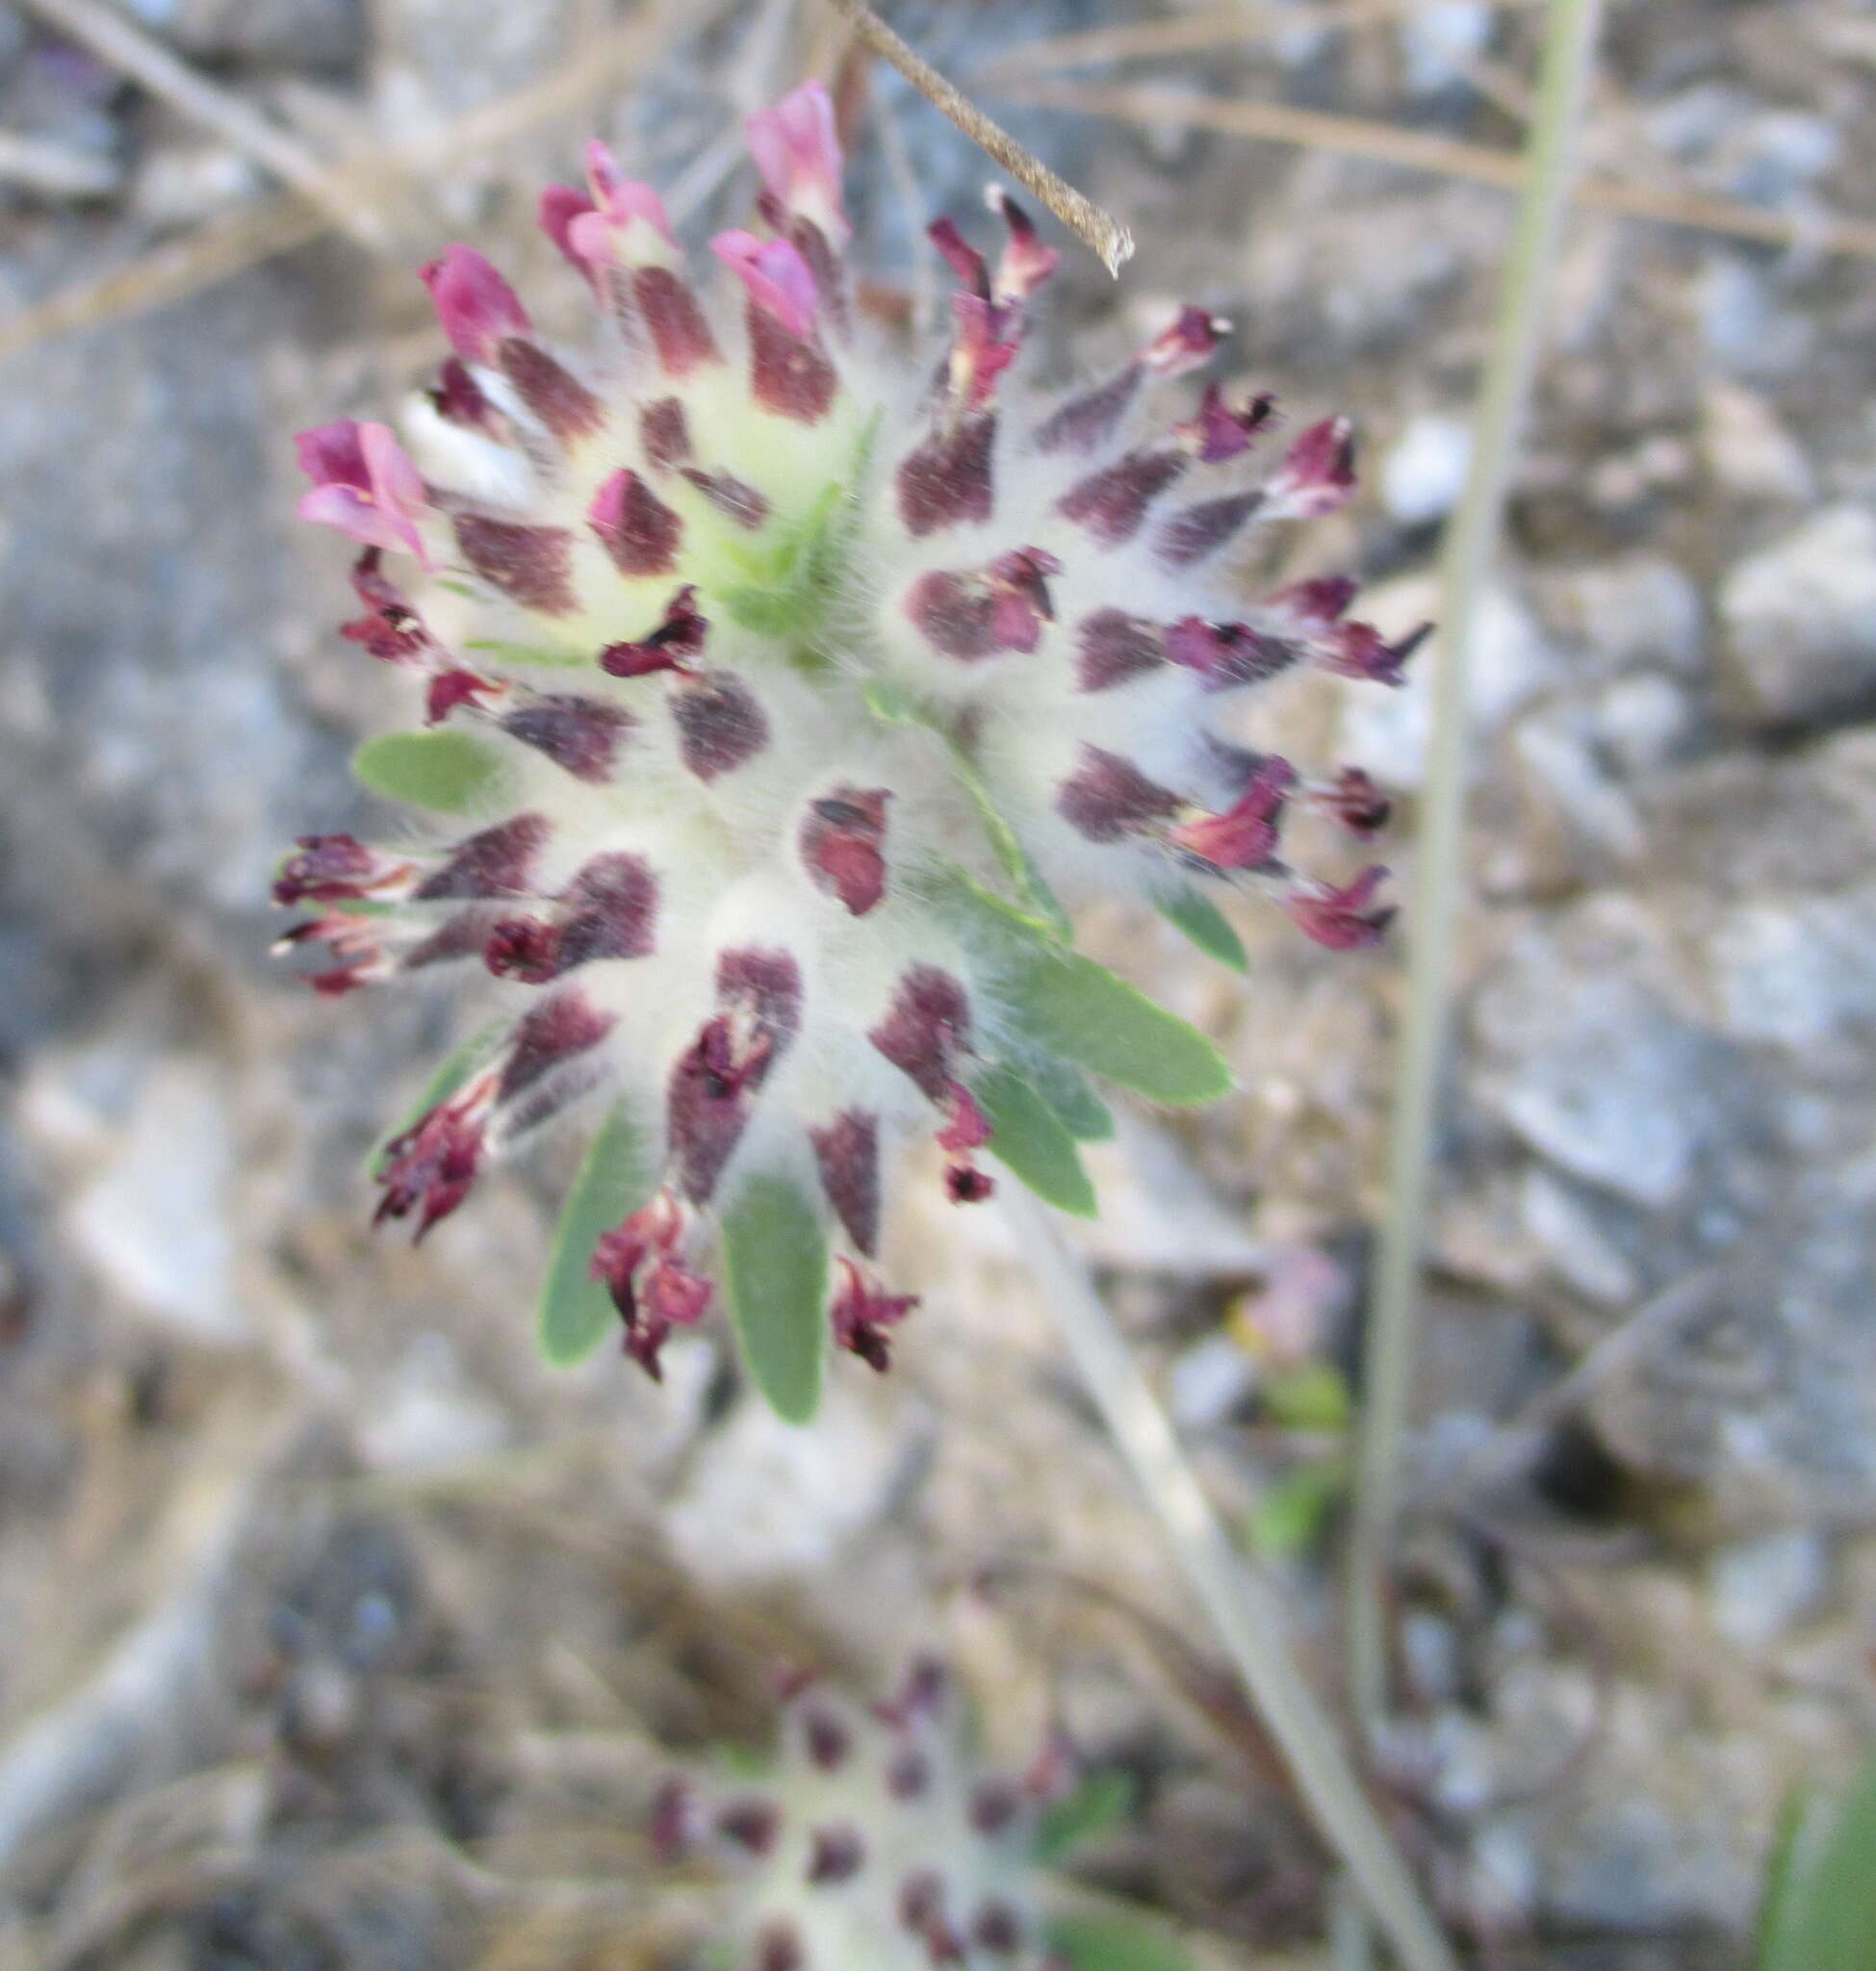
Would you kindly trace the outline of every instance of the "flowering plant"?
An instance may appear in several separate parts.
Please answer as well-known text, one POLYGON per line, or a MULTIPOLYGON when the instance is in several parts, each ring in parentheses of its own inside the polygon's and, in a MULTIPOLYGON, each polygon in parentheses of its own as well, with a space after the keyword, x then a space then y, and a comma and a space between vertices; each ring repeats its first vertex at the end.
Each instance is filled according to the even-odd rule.
MULTIPOLYGON (((661 1785, 653 1811, 653 1846, 663 1858, 715 1869, 731 1888, 723 1961, 744 1971, 926 1971, 935 1965, 980 1971, 1068 1971, 1097 1940, 1109 1946, 1094 1961, 1118 1966, 1118 1944, 1147 1933, 1105 1925, 1095 1933, 1051 1910, 1047 1865, 1125 1813, 1131 1789, 1113 1774, 1075 1786, 1071 1760, 1058 1742, 1049 1741, 1020 1777, 989 1771, 971 1753, 960 1695, 940 1663, 915 1663, 891 1697, 861 1708, 814 1682, 797 1685, 785 1705, 774 1756, 757 1774, 686 1770, 661 1785)), ((1183 1967, 1185 1955, 1156 1936, 1152 1955, 1124 1961, 1183 1967)))
POLYGON ((985 1156, 1063 1210, 1095 1209, 1076 1144, 1111 1128, 1097 1081, 1170 1105, 1210 1102, 1230 1081, 1207 1040, 1073 948, 1067 908, 1090 896, 1137 895, 1227 963, 1244 951, 1212 896, 1222 884, 1259 889, 1328 947, 1366 945, 1385 924, 1375 866, 1340 885, 1297 873, 1278 855, 1287 809, 1312 803, 1360 839, 1382 825, 1386 806, 1358 771, 1316 781, 1232 743, 1223 721, 1237 695, 1298 663, 1394 682, 1408 650, 1347 616, 1352 583, 1320 577, 1235 605, 1214 571, 1251 525, 1327 513, 1352 490, 1349 429, 1337 418, 1303 429, 1259 476, 1246 464, 1278 421, 1269 396, 1234 398, 1214 383, 1169 421, 1151 408, 1158 387, 1205 364, 1227 325, 1193 306, 1093 386, 1038 402, 1012 370, 1056 255, 1010 197, 989 194, 1005 239, 994 265, 947 219, 930 232, 958 279, 949 343, 935 363, 906 363, 864 318, 849 275, 833 108, 816 84, 749 120, 762 229, 721 232, 710 244, 737 311, 692 283, 657 195, 593 144, 585 188, 551 188, 540 219, 593 295, 604 346, 584 363, 549 348, 496 269, 460 244, 423 270, 453 352, 398 436, 349 419, 300 435, 305 514, 360 543, 349 640, 413 678, 426 725, 368 741, 355 760, 363 783, 429 816, 395 844, 307 836, 279 870, 275 900, 310 910, 283 942, 323 950, 322 993, 457 960, 478 971, 496 1015, 450 1058, 375 1162, 380 1218, 412 1218, 419 1237, 459 1205, 487 1163, 559 1115, 593 1127, 550 1269, 541 1317, 548 1353, 571 1361, 622 1319, 627 1350, 655 1376, 662 1343, 725 1297, 751 1375, 785 1417, 812 1413, 828 1340, 884 1368, 891 1330, 915 1303, 878 1269, 882 1202, 909 1151, 934 1139, 949 1196, 967 1205, 993 1190, 985 1156))

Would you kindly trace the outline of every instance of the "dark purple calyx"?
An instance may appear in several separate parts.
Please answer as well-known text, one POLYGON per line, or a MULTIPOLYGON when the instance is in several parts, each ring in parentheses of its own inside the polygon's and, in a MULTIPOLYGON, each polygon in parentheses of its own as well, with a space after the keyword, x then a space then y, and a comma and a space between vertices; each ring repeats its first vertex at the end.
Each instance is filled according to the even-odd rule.
POLYGON ((858 1830, 847 1824, 812 1829, 806 1880, 813 1885, 834 1885, 852 1880, 865 1865, 865 1845, 858 1830))
POLYGON ((548 615, 571 614, 578 605, 573 580, 573 536, 564 528, 533 525, 465 513, 454 520, 455 538, 468 565, 491 585, 522 606, 548 615))
POLYGON ((624 852, 610 852, 591 858, 559 897, 557 913, 550 920, 524 918, 503 920, 493 928, 483 954, 490 972, 537 986, 593 960, 636 959, 653 951, 658 892, 656 882, 642 858, 624 852))
POLYGON ((609 781, 621 744, 636 721, 624 708, 577 694, 540 694, 501 719, 501 730, 522 743, 530 746, 578 780, 596 785, 609 781))
POLYGON ((758 701, 738 677, 728 670, 681 675, 670 699, 678 730, 681 755, 687 769, 707 784, 742 765, 764 749, 769 739, 768 722, 758 701))
POLYGON ((1269 635, 1244 623, 1215 623, 1194 616, 1180 619, 1166 631, 1165 652, 1169 660, 1198 675, 1208 691, 1221 691, 1259 682, 1276 675, 1296 661, 1302 652, 1298 644, 1269 635))
POLYGON ((604 648, 597 658, 602 669, 613 677, 631 678, 665 672, 689 673, 689 659, 703 653, 709 622, 696 610, 696 586, 687 584, 676 591, 665 606, 664 616, 656 628, 641 641, 617 643, 604 648))
POLYGON ((1307 428, 1293 442, 1269 488, 1272 502, 1285 518, 1315 518, 1335 511, 1350 498, 1356 486, 1354 445, 1351 426, 1348 419, 1334 416, 1307 428))
POLYGON ((1079 767, 1058 789, 1055 806, 1062 818, 1086 838, 1096 843, 1113 843, 1156 828, 1181 808, 1180 797, 1151 780, 1132 762, 1105 749, 1084 744, 1079 767))
POLYGON ((894 477, 900 518, 911 535, 919 539, 957 524, 989 520, 994 506, 993 462, 996 422, 994 411, 965 416, 931 434, 901 461, 894 477))
POLYGON ((675 1327, 695 1325, 708 1310, 714 1293, 709 1281, 687 1265, 682 1255, 691 1228, 690 1216, 668 1190, 660 1190, 653 1200, 598 1240, 590 1262, 590 1277, 605 1286, 624 1325, 624 1350, 655 1381, 661 1380, 660 1350, 675 1327))
POLYGON ((1084 455, 1092 453, 1113 435, 1139 393, 1146 371, 1137 358, 1101 383, 1065 401, 1037 429, 1033 443, 1045 454, 1068 452, 1084 455))
POLYGON ((661 371, 674 381, 681 380, 705 365, 722 360, 699 302, 685 281, 666 268, 648 265, 631 269, 630 297, 650 338, 661 371))
POLYGON ((434 1225, 460 1206, 477 1176, 485 1150, 487 1124, 499 1092, 500 1075, 493 1069, 475 1078, 466 1088, 433 1107, 386 1146, 376 1179, 383 1191, 373 1216, 374 1224, 419 1213, 415 1236, 420 1241, 434 1225))
POLYGON ((1209 867, 1227 871, 1259 868, 1272 861, 1278 843, 1282 811, 1298 777, 1288 761, 1272 755, 1262 761, 1241 795, 1228 809, 1217 814, 1202 814, 1168 831, 1168 842, 1209 867))
POLYGON ((696 468, 686 468, 683 477, 723 515, 736 525, 752 531, 761 527, 770 513, 769 501, 761 493, 742 480, 726 473, 707 473, 696 468))
POLYGON ((1323 668, 1338 676, 1398 687, 1403 683, 1406 662, 1432 633, 1433 624, 1426 622, 1401 638, 1390 643, 1375 627, 1363 622, 1349 622, 1333 626, 1315 648, 1323 668))
POLYGON ((1330 950, 1345 951, 1373 947, 1380 941, 1396 911, 1390 907, 1375 907, 1373 898, 1388 872, 1382 866, 1370 866, 1346 886, 1298 885, 1284 898, 1284 907, 1294 921, 1311 938, 1330 950))
POLYGON ((1241 409, 1233 409, 1219 384, 1208 384, 1195 416, 1174 427, 1174 435, 1201 464, 1221 463, 1240 455, 1249 448, 1255 435, 1271 423, 1275 416, 1275 397, 1267 392, 1249 397, 1241 409))
POLYGON ((817 889, 836 897, 853 916, 862 916, 879 905, 886 892, 886 806, 891 796, 887 788, 862 789, 844 784, 810 802, 797 839, 803 862, 817 889))
POLYGON ((825 1195, 859 1252, 869 1257, 876 1252, 881 1214, 881 1175, 878 1116, 865 1111, 846 1110, 824 1127, 810 1128, 810 1138, 818 1165, 825 1195))
POLYGON ((440 649, 400 589, 382 573, 382 550, 375 546, 365 549, 350 572, 351 586, 368 613, 343 626, 340 633, 380 661, 426 666, 440 658, 440 649))
POLYGON ((777 415, 808 425, 819 422, 831 408, 838 390, 837 375, 814 335, 796 336, 775 313, 752 300, 747 310, 752 393, 757 402, 777 415))
POLYGON ((1265 494, 1255 488, 1192 504, 1171 515, 1161 527, 1154 546, 1158 560, 1168 568, 1183 568, 1199 561, 1227 544, 1265 504, 1265 494))
POLYGON ((508 1102, 576 1058, 598 1045, 613 1028, 616 1016, 593 1007, 577 988, 565 988, 531 1008, 517 1024, 501 1078, 498 1100, 508 1102))
POLYGON ((1116 608, 1103 608, 1085 617, 1077 627, 1077 680, 1080 690, 1092 693, 1114 688, 1160 667, 1166 659, 1166 633, 1158 625, 1116 608))
MULTIPOLYGON (((836 1258, 841 1279, 829 1313, 835 1344, 855 1354, 882 1374, 889 1368, 890 1355, 889 1331, 920 1304, 916 1295, 892 1295, 843 1254, 836 1258)), ((901 1792, 894 1797, 905 1798, 912 1796, 901 1792)))
POLYGON ((681 517, 662 501, 645 479, 629 469, 621 469, 608 476, 597 493, 588 510, 588 525, 619 571, 631 578, 668 574, 676 567, 683 527, 681 517))
POLYGON ((448 422, 503 441, 510 435, 510 422, 489 398, 460 357, 450 356, 440 366, 437 384, 426 393, 433 409, 448 422))
POLYGON ((286 909, 308 903, 399 899, 410 894, 419 867, 413 860, 391 856, 362 843, 347 833, 298 836, 296 851, 284 861, 272 886, 273 902, 286 909))
POLYGON ((962 984, 952 975, 932 965, 914 965, 902 977, 884 1019, 867 1036, 873 1047, 903 1072, 936 1104, 945 1105, 956 1078, 955 1062, 970 1046, 969 1000, 962 984))
POLYGON ((756 1797, 728 1801, 715 1815, 715 1829, 723 1838, 758 1856, 767 1856, 773 1849, 782 1829, 781 1810, 772 1803, 756 1797))
POLYGON ((963 662, 976 662, 1008 651, 1031 653, 1039 647, 1045 625, 1055 617, 1046 578, 1061 572, 1061 563, 1045 550, 1031 547, 1007 551, 982 570, 926 572, 910 587, 904 605, 907 616, 937 650, 963 662))
POLYGON ((607 418, 603 400, 531 340, 517 336, 504 339, 498 351, 498 365, 513 385, 523 403, 553 437, 565 443, 591 436, 603 427, 607 418))
POLYGON ((802 992, 800 971, 793 958, 779 950, 745 949, 722 953, 717 969, 717 1011, 675 1065, 667 1092, 669 1138, 686 1197, 699 1205, 708 1199, 748 1121, 760 1088, 800 1029, 802 992))
POLYGON ((647 455, 655 465, 669 470, 685 464, 694 456, 684 405, 680 398, 673 397, 659 399, 643 406, 640 415, 640 434, 647 455))
POLYGON ((1190 462, 1189 455, 1180 450, 1131 450, 1117 461, 1088 475, 1066 493, 1057 503, 1062 516, 1086 527, 1102 546, 1118 546, 1137 534, 1150 505, 1183 474, 1190 462))
POLYGON ((418 902, 511 898, 530 894, 535 862, 552 833, 552 823, 542 814, 527 811, 468 837, 451 852, 446 861, 420 884, 413 894, 418 902))
POLYGON ((1358 839, 1368 840, 1384 829, 1391 815, 1391 803, 1369 774, 1356 766, 1343 767, 1332 783, 1310 789, 1311 801, 1358 839))

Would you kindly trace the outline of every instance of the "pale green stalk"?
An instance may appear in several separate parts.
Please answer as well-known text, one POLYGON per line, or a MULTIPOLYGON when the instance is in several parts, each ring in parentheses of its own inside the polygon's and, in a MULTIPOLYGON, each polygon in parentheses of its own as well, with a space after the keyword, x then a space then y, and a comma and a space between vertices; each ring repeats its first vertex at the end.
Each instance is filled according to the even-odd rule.
MULTIPOLYGON (((1550 0, 1519 218, 1506 264, 1488 364, 1475 422, 1473 458, 1464 497, 1447 536, 1442 568, 1442 630, 1433 650, 1433 709, 1412 883, 1404 914, 1411 960, 1389 1143, 1388 1209, 1381 1233, 1366 1347, 1349 1556, 1347 1653, 1351 1701, 1363 1730, 1371 1734, 1388 1705, 1386 1556, 1399 1508, 1401 1458, 1417 1342, 1420 1281, 1430 1198, 1441 1078, 1447 1055, 1456 923, 1462 888, 1471 651, 1480 596, 1497 549, 1503 512, 1540 346, 1557 246, 1574 173, 1576 143, 1593 64, 1602 0, 1550 0)), ((1354 1922, 1338 1937, 1337 1965, 1354 1971, 1371 1961, 1364 1926, 1354 1922)))
POLYGON ((1072 1357, 1104 1420, 1164 1525, 1186 1575, 1210 1618, 1322 1832, 1349 1872, 1375 1922, 1409 1971, 1456 1971, 1456 1961, 1352 1768, 1339 1736, 1296 1661, 1286 1611, 1275 1589, 1227 1537, 1170 1425, 1082 1265, 1069 1253, 1049 1212, 1014 1183, 999 1190, 1072 1357))

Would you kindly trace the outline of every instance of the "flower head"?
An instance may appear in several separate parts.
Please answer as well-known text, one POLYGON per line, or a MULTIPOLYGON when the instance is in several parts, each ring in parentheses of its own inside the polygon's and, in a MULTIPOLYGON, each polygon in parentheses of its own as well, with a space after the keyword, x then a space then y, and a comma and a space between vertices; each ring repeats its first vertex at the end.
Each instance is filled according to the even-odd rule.
POLYGON ((1395 682, 1409 650, 1347 618, 1352 584, 1318 577, 1244 605, 1216 575, 1227 550, 1262 524, 1328 511, 1353 485, 1347 422, 1313 424, 1258 469, 1277 413, 1269 397, 1178 384, 1216 355, 1229 324, 1191 306, 1108 376, 1043 403, 1020 386, 1030 311, 1059 258, 1009 196, 993 192, 994 252, 941 220, 932 239, 958 277, 949 348, 907 369, 862 322, 849 280, 832 106, 812 84, 749 124, 763 185, 758 224, 714 239, 714 280, 695 279, 657 196, 594 144, 583 186, 552 189, 540 218, 599 304, 601 346, 585 358, 551 347, 505 279, 475 251, 453 245, 423 271, 452 352, 398 441, 385 425, 344 421, 302 435, 306 514, 360 543, 347 640, 410 676, 418 729, 367 744, 360 778, 432 817, 392 846, 309 836, 280 869, 276 901, 314 911, 284 941, 331 959, 313 983, 331 993, 446 962, 466 971, 494 1013, 378 1157, 379 1213, 425 1231, 457 1208, 489 1164, 556 1116, 585 1117, 594 1137, 548 1293, 549 1346, 570 1356, 617 1320, 629 1353, 655 1374, 666 1337, 727 1307, 758 1381, 784 1411, 807 1413, 828 1340, 879 1368, 913 1300, 880 1271, 882 1201, 922 1138, 946 1196, 965 1205, 993 1192, 992 1162, 1069 1210, 1092 1209, 1074 1143, 1106 1123, 1089 1074, 1166 1103, 1211 1100, 1229 1081, 1208 1043, 1071 949, 1066 907, 1091 895, 1139 895, 1216 952, 1236 941, 1206 891, 1262 892, 1326 946, 1360 946, 1379 934, 1378 873, 1295 872, 1283 856, 1287 820, 1303 807, 1366 836, 1386 808, 1361 777, 1316 780, 1232 744, 1228 723, 1244 691, 1298 665, 1395 682))
POLYGON ((674 1776, 660 1789, 653 1812, 653 1844, 668 1857, 713 1863, 732 1881, 732 1913, 723 1942, 740 1971, 929 1971, 936 1965, 973 1971, 1060 1971, 1063 1959, 1050 1954, 1035 1850, 1041 1815, 1065 1790, 1066 1763, 1057 1747, 1047 1748, 1025 1776, 1008 1777, 979 1769, 966 1753, 963 1711, 945 1670, 930 1661, 915 1665, 893 1696, 863 1710, 811 1682, 787 1702, 775 1762, 759 1781, 729 1783, 702 1772, 674 1776))

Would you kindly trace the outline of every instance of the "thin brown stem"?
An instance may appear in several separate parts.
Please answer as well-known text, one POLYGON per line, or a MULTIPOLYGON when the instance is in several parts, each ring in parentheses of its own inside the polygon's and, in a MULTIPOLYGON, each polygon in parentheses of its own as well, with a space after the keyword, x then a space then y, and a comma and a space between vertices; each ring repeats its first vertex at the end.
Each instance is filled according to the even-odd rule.
POLYGON ((899 71, 920 93, 999 164, 1092 249, 1114 276, 1133 254, 1136 245, 1128 229, 1047 167, 1005 130, 992 121, 938 70, 917 54, 862 0, 830 0, 865 44, 899 71))

